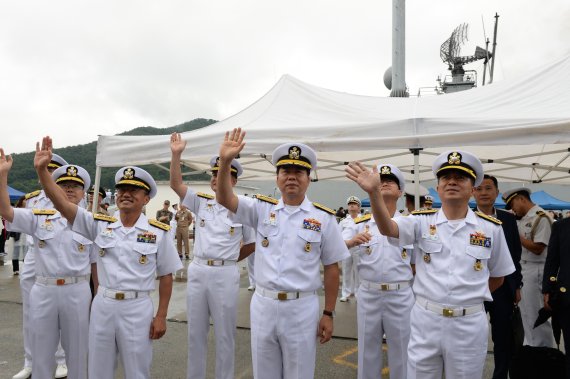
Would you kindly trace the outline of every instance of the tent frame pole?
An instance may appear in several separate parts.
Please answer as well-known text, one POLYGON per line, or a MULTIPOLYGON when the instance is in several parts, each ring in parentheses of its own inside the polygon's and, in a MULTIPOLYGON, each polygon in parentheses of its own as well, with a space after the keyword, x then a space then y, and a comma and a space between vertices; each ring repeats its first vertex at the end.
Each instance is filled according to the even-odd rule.
POLYGON ((100 179, 101 173, 101 168, 100 166, 96 166, 96 170, 94 186, 93 199, 92 209, 91 210, 93 214, 97 213, 97 208, 99 196, 100 179))
POLYGON ((414 156, 414 167, 413 171, 414 177, 414 207, 417 211, 420 207, 420 198, 419 194, 420 190, 419 188, 420 184, 420 179, 419 158, 420 152, 424 148, 411 148, 410 151, 414 156))

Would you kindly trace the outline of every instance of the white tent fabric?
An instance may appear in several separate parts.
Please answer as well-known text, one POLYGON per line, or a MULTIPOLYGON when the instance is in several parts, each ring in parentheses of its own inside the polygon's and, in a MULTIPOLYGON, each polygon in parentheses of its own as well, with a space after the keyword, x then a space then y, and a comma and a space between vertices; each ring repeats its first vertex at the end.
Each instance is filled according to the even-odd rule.
MULTIPOLYGON (((436 96, 405 98, 388 98, 353 95, 313 86, 286 75, 263 97, 236 115, 204 128, 182 134, 188 145, 182 159, 195 172, 207 171, 209 158, 217 153, 225 132, 239 126, 247 132, 246 145, 240 159, 244 169, 243 179, 259 180, 273 179, 275 174, 270 155, 275 147, 283 142, 296 141, 311 145, 318 152, 319 164, 314 179, 323 180, 344 178, 344 162, 359 160, 371 165, 383 161, 399 165, 408 180, 417 179, 424 181, 433 179, 431 164, 434 157, 442 151, 461 148, 472 152, 482 160, 486 171, 505 181, 570 184, 570 54, 530 75, 458 93, 436 96), (419 174, 414 172, 414 158, 410 149, 419 149, 419 174)), ((114 167, 130 164, 161 164, 170 161, 169 136, 100 136, 97 148, 97 167, 114 167)))

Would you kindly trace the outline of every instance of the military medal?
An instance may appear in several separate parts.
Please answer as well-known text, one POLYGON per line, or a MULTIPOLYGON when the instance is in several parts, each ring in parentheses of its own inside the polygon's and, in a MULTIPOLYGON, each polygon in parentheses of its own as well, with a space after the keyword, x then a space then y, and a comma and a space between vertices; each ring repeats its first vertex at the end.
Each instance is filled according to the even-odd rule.
POLYGON ((85 246, 83 244, 79 244, 78 247, 79 252, 83 252, 85 250, 85 246))
POLYGON ((311 250, 311 244, 310 242, 306 242, 305 247, 305 252, 310 252, 311 250))
POLYGON ((480 259, 477 259, 474 265, 474 267, 473 265, 475 271, 481 271, 483 268, 483 266, 480 259))
POLYGON ((147 256, 145 255, 141 255, 139 259, 139 263, 142 264, 146 264, 147 262, 147 256))
POLYGON ((276 225, 276 215, 273 211, 272 213, 271 211, 269 219, 269 224, 272 225, 276 225))
POLYGON ((567 291, 565 287, 560 287, 560 292, 565 293, 567 292, 565 291, 567 291))
POLYGON ((205 226, 205 222, 203 218, 200 222, 200 226, 203 227, 205 226))
POLYGON ((261 244, 263 247, 267 247, 269 246, 269 242, 266 236, 262 241, 261 244))
POLYGON ((368 232, 369 232, 369 226, 367 223, 365 226, 365 231, 368 232))
POLYGON ((100 248, 99 251, 99 256, 102 257, 105 255, 105 250, 102 248, 100 248))
POLYGON ((403 259, 407 259, 407 255, 408 257, 407 252, 405 248, 402 251, 401 256, 403 259))
POLYGON ((370 246, 367 246, 365 250, 366 254, 369 254, 367 255, 371 254, 372 250, 370 246))
POLYGON ((229 232, 231 236, 233 236, 235 231, 234 228, 235 227, 230 227, 230 228, 229 232))
POLYGON ((46 244, 44 240, 39 240, 38 245, 39 248, 41 248, 45 247, 46 244))
POLYGON ((427 254, 424 254, 423 259, 425 263, 430 263, 431 261, 431 257, 429 253, 425 253, 427 254))

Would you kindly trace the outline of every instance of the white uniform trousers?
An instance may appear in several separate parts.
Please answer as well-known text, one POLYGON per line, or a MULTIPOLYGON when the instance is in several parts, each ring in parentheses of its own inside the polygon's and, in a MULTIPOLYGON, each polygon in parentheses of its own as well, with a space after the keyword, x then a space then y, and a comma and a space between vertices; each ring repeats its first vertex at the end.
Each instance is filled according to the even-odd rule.
POLYGON ((407 378, 412 379, 441 379, 444 368, 446 378, 461 379, 473 379, 482 378, 487 351, 488 337, 488 323, 485 311, 459 317, 446 317, 423 308, 416 303, 412 308, 411 317, 411 331, 408 349, 408 359, 407 378))
POLYGON ((314 377, 315 368, 316 348, 319 317, 319 302, 317 294, 294 300, 281 301, 263 297, 255 292, 250 305, 252 358, 254 379, 310 379, 314 377))
POLYGON ((382 340, 385 333, 388 347, 388 359, 391 379, 406 379, 407 357, 408 342, 410 337, 410 313, 415 301, 411 287, 398 290, 384 291, 377 289, 371 289, 360 286, 358 293, 357 313, 358 329, 358 379, 380 378, 383 365, 382 340))
POLYGON ((359 261, 359 255, 358 251, 354 252, 350 252, 350 257, 342 261, 342 292, 341 290, 342 297, 348 297, 352 294, 356 294, 356 292, 359 287, 359 277, 357 268, 359 261))
POLYGON ((550 319, 535 329, 534 324, 538 316, 539 310, 544 306, 542 290, 542 284, 544 267, 544 263, 521 261, 522 275, 524 284, 521 291, 521 300, 519 305, 524 329, 524 345, 554 347, 554 339, 550 319))
POLYGON ((206 378, 207 340, 211 317, 214 325, 216 358, 215 375, 216 379, 233 379, 234 375, 236 322, 237 318, 237 302, 239 295, 239 273, 237 265, 221 266, 207 266, 194 261, 188 266, 187 297, 188 341, 188 360, 187 379, 202 379, 206 378))
POLYGON ((91 316, 89 331, 89 357, 88 362, 90 379, 114 379, 114 373, 118 354, 124 369, 125 379, 149 379, 152 360, 152 341, 149 336, 154 309, 150 296, 145 296, 134 299, 118 300, 103 296, 99 291, 92 303, 91 316))
MULTIPOLYGON (((29 298, 32 287, 35 282, 34 266, 34 262, 32 259, 31 263, 24 263, 23 268, 20 273, 20 285, 22 298, 23 312, 23 334, 24 356, 24 366, 32 368, 32 354, 31 350, 32 342, 32 336, 30 318, 30 310, 29 312, 30 305, 29 298)), ((59 341, 57 350, 55 354, 56 365, 66 364, 65 353, 61 345, 61 341, 59 341)), ((30 255, 29 252, 26 256, 30 255)))
POLYGON ((68 379, 82 379, 87 378, 87 363, 89 319, 89 307, 91 300, 91 293, 88 281, 83 281, 78 283, 58 286, 35 283, 30 293, 30 318, 32 333, 32 371, 35 379, 52 379, 57 365, 54 359, 60 337, 63 346, 67 353, 68 379))

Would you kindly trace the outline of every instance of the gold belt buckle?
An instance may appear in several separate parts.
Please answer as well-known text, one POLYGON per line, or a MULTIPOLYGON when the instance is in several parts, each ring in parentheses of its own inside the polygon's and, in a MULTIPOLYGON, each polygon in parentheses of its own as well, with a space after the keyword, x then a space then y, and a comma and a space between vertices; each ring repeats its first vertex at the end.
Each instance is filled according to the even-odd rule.
POLYGON ((56 285, 64 285, 65 283, 65 279, 57 279, 56 281, 56 285))
POLYGON ((287 297, 287 293, 285 292, 278 292, 277 297, 277 299, 283 301, 283 300, 287 300, 288 299, 287 297))
POLYGON ((115 293, 115 299, 118 300, 124 300, 125 298, 125 293, 120 292, 116 292, 118 293, 115 293))
POLYGON ((389 285, 387 284, 381 284, 381 289, 382 291, 386 291, 390 289, 389 285))
POLYGON ((447 308, 443 308, 442 313, 443 316, 446 317, 452 317, 454 316, 454 312, 453 309, 447 308))
POLYGON ((209 266, 213 266, 214 264, 214 260, 212 259, 208 259, 207 261, 207 265, 209 266))

